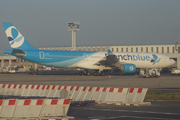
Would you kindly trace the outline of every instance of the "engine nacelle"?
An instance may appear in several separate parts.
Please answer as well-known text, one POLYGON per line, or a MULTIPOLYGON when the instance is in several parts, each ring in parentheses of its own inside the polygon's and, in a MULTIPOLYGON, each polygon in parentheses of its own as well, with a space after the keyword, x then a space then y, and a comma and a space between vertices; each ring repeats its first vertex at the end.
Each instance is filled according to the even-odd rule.
POLYGON ((133 64, 122 64, 120 68, 121 68, 122 73, 134 73, 136 70, 136 66, 133 64))

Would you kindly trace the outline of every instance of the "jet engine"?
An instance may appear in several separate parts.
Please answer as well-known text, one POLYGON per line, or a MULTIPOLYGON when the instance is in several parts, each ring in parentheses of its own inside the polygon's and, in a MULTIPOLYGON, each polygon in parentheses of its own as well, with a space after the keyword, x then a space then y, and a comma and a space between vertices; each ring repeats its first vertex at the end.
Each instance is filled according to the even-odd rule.
POLYGON ((123 74, 124 73, 134 73, 136 70, 136 66, 133 64, 121 64, 120 68, 123 74))

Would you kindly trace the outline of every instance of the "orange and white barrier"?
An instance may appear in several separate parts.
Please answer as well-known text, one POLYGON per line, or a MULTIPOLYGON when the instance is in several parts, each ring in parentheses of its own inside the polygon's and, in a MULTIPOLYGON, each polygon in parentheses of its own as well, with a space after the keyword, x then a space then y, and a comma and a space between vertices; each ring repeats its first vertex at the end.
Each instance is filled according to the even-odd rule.
POLYGON ((13 117, 26 117, 28 111, 30 106, 31 100, 29 99, 25 100, 21 100, 21 99, 17 101, 17 104, 15 110, 14 108, 14 112, 13 117))
POLYGON ((30 104, 29 109, 26 115, 26 117, 39 117, 39 115, 41 111, 43 105, 44 99, 32 99, 30 104))
POLYGON ((143 103, 143 101, 147 92, 148 88, 138 88, 136 95, 133 102, 135 104, 143 103))
POLYGON ((51 89, 47 97, 54 97, 54 95, 59 86, 53 85, 52 85, 50 89, 51 89))
POLYGON ((22 92, 21 96, 29 96, 29 93, 32 88, 34 85, 26 85, 23 91, 22 92))
POLYGON ((43 94, 44 96, 43 92, 44 93, 46 86, 47 85, 42 85, 42 89, 41 87, 39 94, 39 97, 44 97, 43 94))
POLYGON ((83 87, 83 88, 80 95, 79 96, 78 100, 83 101, 85 98, 88 92, 88 89, 91 87, 85 87, 87 86, 83 87))
POLYGON ((70 102, 70 100, 66 99, 45 99, 44 106, 43 104, 42 110, 40 114, 40 116, 66 116, 67 112, 69 108, 70 102))
POLYGON ((117 88, 116 91, 114 91, 116 94, 115 99, 114 97, 113 103, 116 105, 121 105, 122 102, 123 104, 125 99, 129 88, 117 88))
POLYGON ((75 89, 75 90, 72 95, 72 99, 73 101, 77 101, 79 97, 80 93, 81 94, 83 87, 81 87, 77 86, 75 89))
POLYGON ((36 89, 34 89, 38 86, 36 85, 31 85, 29 92, 27 96, 31 96, 30 97, 34 95, 32 94, 34 94, 36 89))
POLYGON ((100 103, 101 102, 105 102, 106 98, 108 94, 108 92, 110 88, 104 87, 102 90, 102 92, 99 98, 100 103))
POLYGON ((6 99, 8 100, 3 100, 3 103, 2 108, 0 112, 0 117, 12 117, 16 106, 17 101, 16 103, 17 99, 6 99))
POLYGON ((96 91, 95 89, 94 93, 92 97, 92 101, 93 100, 97 101, 95 102, 99 101, 99 98, 102 92, 103 88, 104 87, 96 87, 96 91))
POLYGON ((56 91, 55 92, 53 97, 60 97, 60 91, 65 87, 63 86, 58 86, 56 91))
POLYGON ((88 91, 84 99, 85 100, 92 100, 92 98, 96 89, 95 87, 90 87, 89 86, 88 91))
POLYGON ((13 90, 13 88, 14 84, 3 84, 0 91, 0 95, 10 95, 10 94, 13 90))
POLYGON ((100 87, 95 87, 75 86, 68 86, 48 85, 25 85, 17 84, 19 85, 13 84, 0 84, 0 95, 5 96, 5 95, 9 96, 13 96, 32 97, 56 97, 60 98, 60 94, 61 90, 66 89, 68 92, 67 98, 66 99, 70 98, 71 99, 74 101, 81 101, 94 100, 97 102, 107 104, 112 104, 119 105, 123 104, 125 105, 134 104, 138 104, 143 103, 143 101, 147 92, 148 89, 146 88, 120 88, 100 87))
POLYGON ((69 108, 70 102, 70 100, 68 99, 9 99, 5 100, 0 100, 0 118, 10 118, 8 119, 15 118, 27 118, 32 117, 30 118, 47 117, 66 116, 67 113, 69 108))
POLYGON ((21 96, 24 90, 26 85, 20 85, 22 84, 18 85, 17 90, 15 94, 15 96, 21 96))
POLYGON ((139 88, 130 88, 126 96, 126 98, 123 104, 126 105, 135 105, 134 102, 136 96, 139 88))

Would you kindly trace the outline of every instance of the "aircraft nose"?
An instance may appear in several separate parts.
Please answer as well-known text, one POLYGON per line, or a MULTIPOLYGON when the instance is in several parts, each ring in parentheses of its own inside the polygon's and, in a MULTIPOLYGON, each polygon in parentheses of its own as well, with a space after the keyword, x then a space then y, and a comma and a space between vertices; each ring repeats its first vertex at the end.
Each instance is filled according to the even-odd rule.
POLYGON ((174 64, 175 62, 175 60, 171 59, 171 63, 174 64))

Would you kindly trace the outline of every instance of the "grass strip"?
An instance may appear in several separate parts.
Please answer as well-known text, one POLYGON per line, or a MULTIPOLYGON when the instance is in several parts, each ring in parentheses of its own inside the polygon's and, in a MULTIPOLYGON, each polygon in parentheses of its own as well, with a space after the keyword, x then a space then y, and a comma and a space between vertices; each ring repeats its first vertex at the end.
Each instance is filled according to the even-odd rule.
POLYGON ((148 90, 147 95, 146 93, 145 99, 160 100, 180 100, 180 91, 167 91, 161 90, 163 91, 159 90, 148 90))

